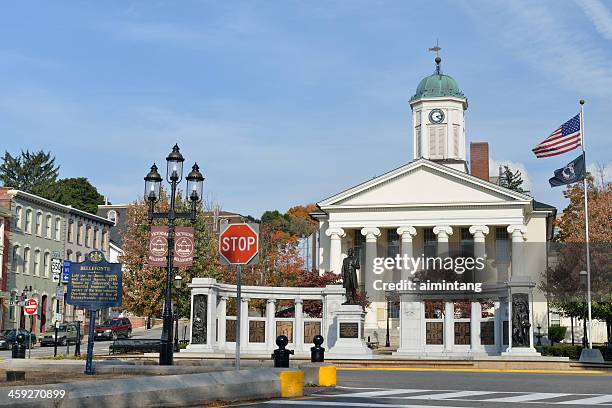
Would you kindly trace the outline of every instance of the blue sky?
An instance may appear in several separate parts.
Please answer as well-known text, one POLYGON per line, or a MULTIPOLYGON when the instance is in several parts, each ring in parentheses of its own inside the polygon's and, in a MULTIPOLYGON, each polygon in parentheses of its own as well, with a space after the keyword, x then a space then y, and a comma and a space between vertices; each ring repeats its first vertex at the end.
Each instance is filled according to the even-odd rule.
POLYGON ((492 160, 510 162, 525 172, 535 198, 563 208, 566 204, 560 188, 552 190, 547 181, 554 170, 574 158, 574 153, 548 159, 536 159, 529 150, 557 126, 578 112, 578 99, 586 98, 585 112, 588 161, 610 167, 612 116, 612 4, 598 1, 427 2, 379 1, 262 1, 206 1, 16 2, 4 5, 0 25, 0 147, 14 153, 21 149, 52 150, 61 166, 61 177, 87 176, 113 203, 133 201, 143 191, 143 177, 153 161, 162 162, 174 143, 178 141, 189 165, 197 160, 206 177, 205 191, 226 210, 259 216, 266 209, 284 210, 291 206, 319 200, 412 160, 410 100, 420 79, 434 71, 433 54, 426 51, 439 37, 444 71, 454 77, 469 100, 466 122, 468 141, 489 141, 492 160))

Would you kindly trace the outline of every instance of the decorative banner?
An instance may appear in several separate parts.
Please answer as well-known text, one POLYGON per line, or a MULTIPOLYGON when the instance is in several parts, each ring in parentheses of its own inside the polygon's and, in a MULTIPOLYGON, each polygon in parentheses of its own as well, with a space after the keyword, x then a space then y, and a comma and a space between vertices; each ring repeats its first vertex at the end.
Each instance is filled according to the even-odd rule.
POLYGON ((148 253, 148 262, 149 266, 159 266, 163 267, 167 265, 168 245, 168 227, 162 226, 151 226, 148 253))
POLYGON ((195 249, 195 232, 193 227, 176 227, 175 230, 174 257, 174 267, 188 267, 192 266, 195 249))

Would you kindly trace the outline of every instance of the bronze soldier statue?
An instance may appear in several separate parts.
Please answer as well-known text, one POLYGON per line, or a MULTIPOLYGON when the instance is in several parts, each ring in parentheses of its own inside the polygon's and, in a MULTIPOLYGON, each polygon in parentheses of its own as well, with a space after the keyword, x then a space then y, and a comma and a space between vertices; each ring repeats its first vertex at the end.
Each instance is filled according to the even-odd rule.
POLYGON ((356 270, 360 268, 359 260, 355 257, 353 248, 348 250, 348 256, 343 260, 342 269, 342 284, 345 289, 346 293, 346 302, 343 303, 351 305, 357 304, 356 295, 357 287, 358 283, 356 270))

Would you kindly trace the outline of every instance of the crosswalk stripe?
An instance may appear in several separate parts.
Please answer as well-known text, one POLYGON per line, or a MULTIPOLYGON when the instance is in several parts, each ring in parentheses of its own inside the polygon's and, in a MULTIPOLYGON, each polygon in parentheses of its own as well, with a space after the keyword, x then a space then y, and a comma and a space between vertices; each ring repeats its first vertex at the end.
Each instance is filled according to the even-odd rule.
POLYGON ((612 402, 612 395, 601 395, 595 397, 585 398, 577 400, 574 400, 559 402, 559 404, 564 404, 569 405, 573 404, 578 405, 594 405, 601 404, 609 402, 612 402))
POLYGON ((495 392, 487 391, 460 391, 456 392, 453 392, 438 394, 421 395, 401 397, 399 398, 408 399, 412 399, 435 400, 441 400, 453 398, 465 397, 483 395, 492 394, 495 392))
MULTIPOLYGON (((357 407, 390 408, 424 408, 424 405, 411 405, 391 404, 369 403, 347 402, 335 402, 315 400, 273 400, 271 401, 267 401, 266 404, 291 405, 323 406, 357 407)), ((427 405, 426 408, 458 408, 455 406, 427 405)), ((476 408, 472 407, 462 406, 461 408, 476 408)))
POLYGON ((482 400, 488 402, 524 402, 535 401, 545 399, 567 396, 572 395, 565 393, 532 393, 530 394, 522 395, 506 397, 488 399, 482 400))
POLYGON ((400 394, 405 394, 421 392, 428 392, 432 390, 412 389, 393 389, 391 390, 385 390, 373 391, 354 393, 338 394, 334 394, 334 397, 349 397, 354 398, 360 397, 358 398, 365 397, 377 397, 393 395, 400 394))

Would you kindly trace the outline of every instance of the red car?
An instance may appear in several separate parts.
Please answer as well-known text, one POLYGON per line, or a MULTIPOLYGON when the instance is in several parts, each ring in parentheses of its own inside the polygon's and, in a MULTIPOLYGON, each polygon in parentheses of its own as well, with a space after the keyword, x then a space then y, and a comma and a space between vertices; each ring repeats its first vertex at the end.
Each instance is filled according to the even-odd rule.
POLYGON ((122 337, 127 338, 131 337, 132 331, 132 326, 130 320, 127 318, 114 318, 106 320, 103 324, 96 326, 95 331, 95 336, 94 340, 102 340, 104 339, 115 340, 122 337))

